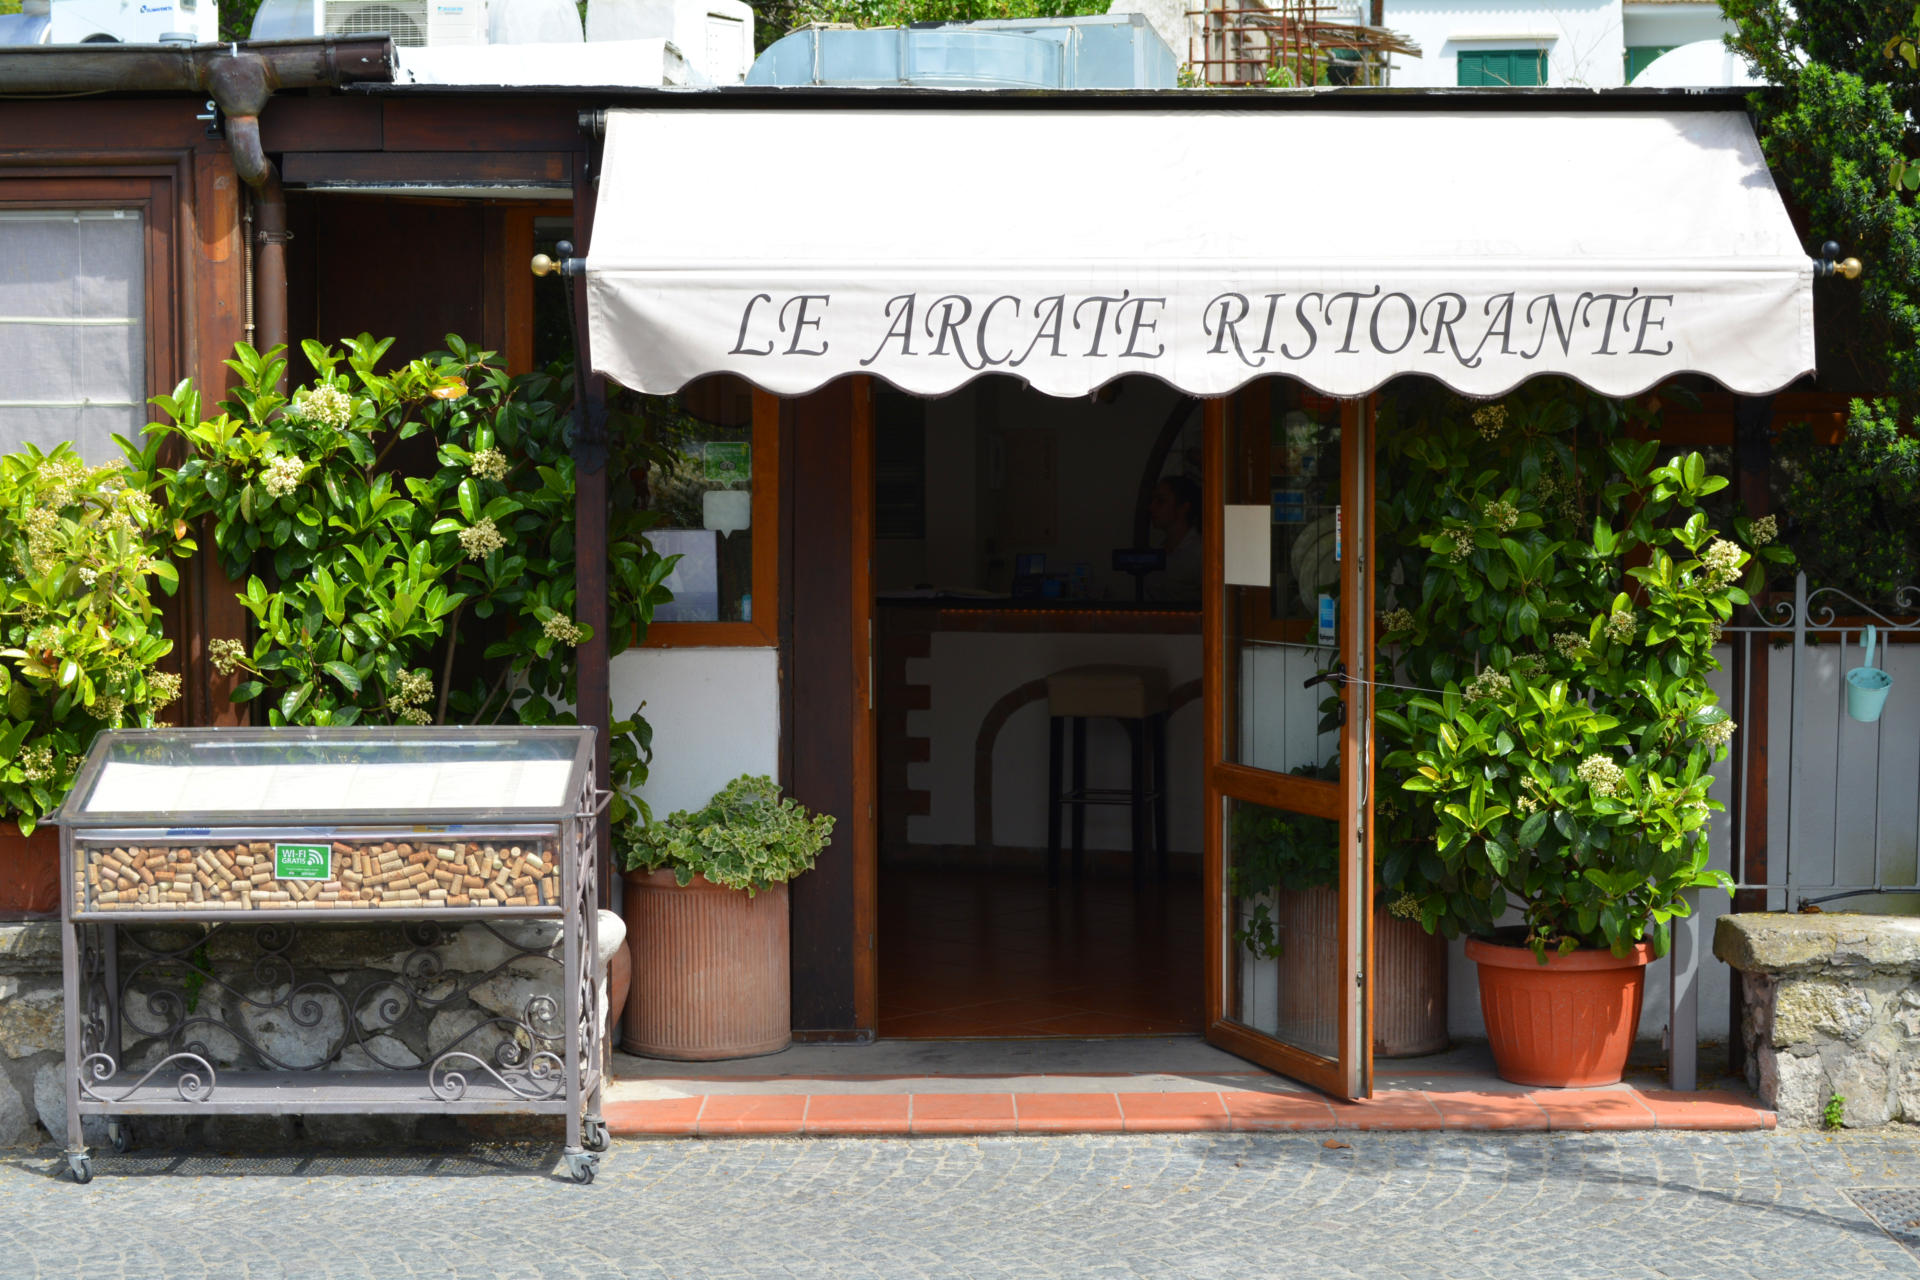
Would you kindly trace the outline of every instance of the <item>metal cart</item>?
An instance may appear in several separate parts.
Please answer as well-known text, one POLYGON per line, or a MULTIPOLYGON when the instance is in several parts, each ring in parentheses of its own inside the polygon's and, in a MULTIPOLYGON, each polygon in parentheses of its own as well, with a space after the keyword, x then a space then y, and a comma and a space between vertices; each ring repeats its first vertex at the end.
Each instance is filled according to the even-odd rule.
POLYGON ((596 818, 607 797, 595 791, 591 728, 513 727, 109 731, 97 738, 61 811, 68 1163, 77 1182, 93 1176, 82 1120, 107 1116, 112 1145, 125 1150, 129 1117, 220 1113, 294 1115, 330 1113, 550 1114, 566 1117, 564 1164, 576 1182, 590 1183, 608 1138, 601 1110, 606 1041, 597 968, 596 818), (394 1051, 401 1021, 459 1007, 482 980, 550 968, 554 982, 533 981, 515 1016, 464 1015, 474 1024, 427 1056, 394 1051), (405 935, 396 971, 343 984, 343 925, 393 924, 405 935), (505 957, 466 983, 449 977, 443 950, 476 928, 488 953, 505 957), (308 1032, 303 1060, 263 1030, 291 1025, 308 1032))

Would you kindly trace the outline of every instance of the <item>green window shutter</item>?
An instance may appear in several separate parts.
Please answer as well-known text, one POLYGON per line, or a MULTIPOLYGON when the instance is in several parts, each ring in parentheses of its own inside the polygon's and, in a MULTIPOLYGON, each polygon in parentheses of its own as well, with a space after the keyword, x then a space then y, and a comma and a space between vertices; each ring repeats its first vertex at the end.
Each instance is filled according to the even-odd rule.
POLYGON ((1545 84, 1547 56, 1544 49, 1491 49, 1485 50, 1460 51, 1457 55, 1457 84, 1466 87, 1497 86, 1539 86, 1545 84))
POLYGON ((1625 82, 1631 84, 1650 63, 1660 56, 1672 50, 1675 46, 1630 46, 1625 49, 1625 82))

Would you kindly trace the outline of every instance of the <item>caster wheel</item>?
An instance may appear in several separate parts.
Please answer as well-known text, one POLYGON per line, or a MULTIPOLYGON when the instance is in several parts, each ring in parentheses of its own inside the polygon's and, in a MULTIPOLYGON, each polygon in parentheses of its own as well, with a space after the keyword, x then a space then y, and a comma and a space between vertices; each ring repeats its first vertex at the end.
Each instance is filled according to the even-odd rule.
POLYGON ((115 1122, 109 1125, 109 1139, 112 1150, 117 1154, 125 1154, 131 1149, 133 1142, 131 1127, 124 1123, 115 1122))
POLYGON ((598 1157, 588 1152, 569 1152, 564 1155, 567 1171, 572 1180, 581 1185, 590 1185, 594 1179, 598 1162, 598 1157))
POLYGON ((603 1121, 595 1121, 588 1124, 583 1138, 583 1144, 586 1150, 593 1153, 602 1153, 608 1150, 610 1143, 610 1134, 607 1124, 603 1121))
POLYGON ((91 1182, 93 1175, 93 1171, 90 1157, 86 1155, 76 1155, 70 1154, 68 1158, 70 1171, 74 1181, 78 1184, 84 1185, 91 1182))

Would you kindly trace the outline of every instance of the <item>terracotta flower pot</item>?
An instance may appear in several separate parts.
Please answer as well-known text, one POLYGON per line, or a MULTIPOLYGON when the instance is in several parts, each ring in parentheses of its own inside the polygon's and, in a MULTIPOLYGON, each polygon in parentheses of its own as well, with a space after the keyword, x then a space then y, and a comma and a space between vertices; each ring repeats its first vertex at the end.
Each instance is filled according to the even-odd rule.
MULTIPOLYGON (((1278 957, 1245 963, 1272 969, 1265 983, 1253 980, 1256 991, 1272 987, 1278 1017, 1265 1020, 1252 1008, 1241 1015, 1251 1026, 1299 1044, 1330 1052, 1337 1034, 1338 894, 1331 887, 1275 892, 1268 901, 1282 950, 1278 957)), ((1447 947, 1444 937, 1428 934, 1417 924, 1375 909, 1374 1054, 1380 1057, 1409 1057, 1441 1052, 1448 1046, 1447 947)))
POLYGON ((22 837, 14 820, 0 818, 0 919, 7 916, 57 914, 60 906, 59 871, 59 828, 45 825, 38 826, 31 837, 22 837))
POLYGON ((1465 954, 1477 963, 1483 1015, 1498 1074, 1509 1082, 1558 1087, 1590 1086, 1617 1083, 1622 1077, 1641 1012, 1646 965, 1652 960, 1652 946, 1643 942, 1622 959, 1605 950, 1580 950, 1540 963, 1531 949, 1468 939, 1465 954))
POLYGON ((1374 912, 1375 971, 1373 1020, 1374 1052, 1377 1057, 1396 1058, 1440 1053, 1448 1047, 1448 946, 1444 935, 1427 933, 1418 922, 1397 918, 1381 907, 1374 912))
POLYGON ((791 1043, 791 1015, 788 892, 785 884, 772 885, 753 896, 696 877, 688 886, 678 886, 671 871, 625 873, 625 911, 633 973, 622 1025, 622 1048, 639 1056, 695 1061, 755 1056, 779 1051, 791 1043))

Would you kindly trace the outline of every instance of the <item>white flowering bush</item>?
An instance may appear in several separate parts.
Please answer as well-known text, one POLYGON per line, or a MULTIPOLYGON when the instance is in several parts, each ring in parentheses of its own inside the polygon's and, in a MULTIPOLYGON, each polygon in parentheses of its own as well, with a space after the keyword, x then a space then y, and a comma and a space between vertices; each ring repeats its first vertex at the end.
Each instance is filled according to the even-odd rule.
MULTIPOLYGON (((389 341, 362 335, 335 349, 311 341, 302 346, 316 380, 286 396, 275 388, 287 365, 279 349, 262 354, 242 345, 229 363, 240 379, 227 402, 207 418, 190 384, 156 402, 166 417, 149 434, 184 442, 186 462, 161 474, 170 511, 185 521, 207 520, 227 574, 246 585, 241 598, 252 618, 252 635, 213 639, 207 655, 219 672, 240 677, 232 699, 257 706, 268 724, 562 722, 573 715, 575 650, 591 633, 576 621, 573 544, 575 490, 568 441, 573 384, 563 371, 511 377, 451 334, 447 351, 391 367, 389 341)), ((609 513, 611 652, 641 639, 671 567, 644 540, 648 516, 623 506, 609 513)), ((616 828, 628 841, 646 816, 633 790, 644 781, 650 734, 639 718, 616 725, 611 750, 616 828)))
POLYGON ((1426 690, 1380 689, 1383 790, 1397 785, 1405 799, 1384 798, 1382 881, 1401 890, 1394 907, 1445 934, 1489 934, 1513 905, 1524 911, 1526 940, 1540 953, 1604 946, 1620 954, 1646 939, 1663 955, 1688 890, 1732 885, 1708 865, 1709 767, 1722 758, 1735 727, 1708 684, 1715 641, 1765 560, 1789 560, 1764 529, 1738 520, 1732 538, 1711 529, 1700 502, 1726 485, 1696 453, 1664 459, 1656 440, 1629 438, 1628 426, 1658 427, 1646 412, 1558 382, 1531 384, 1492 411, 1435 394, 1413 393, 1391 402, 1391 473, 1381 488, 1387 579, 1403 584, 1383 622, 1382 648, 1397 682, 1426 690))
POLYGON ((30 445, 0 460, 0 813, 26 835, 63 801, 75 770, 97 732, 104 728, 152 727, 161 711, 180 696, 180 677, 156 669, 173 645, 163 634, 152 586, 172 595, 179 579, 169 557, 193 550, 144 492, 146 460, 134 451, 128 465, 89 466, 65 443, 46 453, 30 445))

